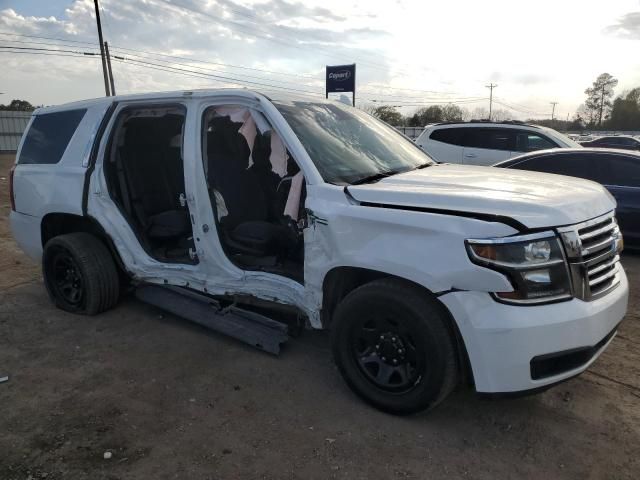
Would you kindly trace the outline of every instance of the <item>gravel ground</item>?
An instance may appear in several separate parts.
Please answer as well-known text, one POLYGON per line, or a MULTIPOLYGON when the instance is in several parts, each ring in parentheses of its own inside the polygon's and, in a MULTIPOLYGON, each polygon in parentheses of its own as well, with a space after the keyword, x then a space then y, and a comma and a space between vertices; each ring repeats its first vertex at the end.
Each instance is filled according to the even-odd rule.
POLYGON ((625 254, 623 262, 631 281, 630 310, 611 346, 586 373, 537 396, 506 400, 486 400, 463 387, 432 413, 400 418, 383 414, 361 403, 345 386, 331 360, 327 335, 311 331, 292 341, 277 359, 128 298, 111 312, 87 319, 52 308, 42 284, 39 270, 16 248, 8 228, 8 159, 0 158, 0 376, 9 375, 9 382, 0 383, 0 479, 146 479, 155 478, 224 479, 339 478, 358 479, 423 478, 640 479, 640 256, 625 254))

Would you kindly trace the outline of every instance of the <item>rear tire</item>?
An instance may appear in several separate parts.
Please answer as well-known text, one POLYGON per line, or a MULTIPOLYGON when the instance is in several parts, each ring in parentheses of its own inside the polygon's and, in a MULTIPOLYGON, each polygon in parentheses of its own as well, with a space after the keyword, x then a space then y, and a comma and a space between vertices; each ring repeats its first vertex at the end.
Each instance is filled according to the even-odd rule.
POLYGON ((458 382, 458 371, 455 342, 448 324, 450 320, 443 308, 430 293, 408 282, 396 279, 384 278, 364 285, 349 293, 338 306, 333 317, 332 330, 332 348, 335 361, 348 386, 365 401, 383 411, 395 414, 409 414, 435 407, 454 389, 458 382))
POLYGON ((59 309, 78 314, 93 315, 103 312, 115 306, 118 300, 120 289, 119 275, 112 256, 106 246, 96 237, 88 233, 78 232, 54 237, 46 243, 43 254, 43 270, 44 282, 51 299, 59 309))

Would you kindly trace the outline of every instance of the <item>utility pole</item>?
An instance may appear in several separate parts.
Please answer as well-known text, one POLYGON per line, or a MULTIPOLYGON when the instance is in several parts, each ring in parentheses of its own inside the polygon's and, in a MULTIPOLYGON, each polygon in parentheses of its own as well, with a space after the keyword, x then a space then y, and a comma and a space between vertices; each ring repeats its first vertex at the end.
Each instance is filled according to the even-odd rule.
POLYGON ((490 89, 489 114, 489 121, 491 121, 492 109, 492 97, 493 89, 497 87, 499 85, 491 83, 485 87, 490 89))
POLYGON ((551 121, 555 120, 554 119, 555 108, 558 103, 559 102, 550 102, 550 103, 552 106, 551 121))
POLYGON ((111 59, 108 46, 108 42, 104 41, 105 54, 107 63, 110 85, 111 95, 114 96, 116 95, 113 73, 111 63, 111 59))
POLYGON ((94 0, 95 11, 99 41, 101 56, 103 72, 105 91, 105 96, 110 96, 108 76, 104 45, 99 10, 98 0, 94 0))

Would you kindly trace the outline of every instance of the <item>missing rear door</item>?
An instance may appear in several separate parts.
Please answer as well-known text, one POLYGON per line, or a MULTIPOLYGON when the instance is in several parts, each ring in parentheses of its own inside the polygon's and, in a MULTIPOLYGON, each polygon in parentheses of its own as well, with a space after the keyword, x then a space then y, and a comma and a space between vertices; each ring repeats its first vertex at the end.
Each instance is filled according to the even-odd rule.
POLYGON ((109 141, 104 169, 110 195, 125 217, 145 250, 153 257, 163 262, 180 263, 197 263, 194 248, 191 217, 186 203, 183 156, 183 147, 185 108, 179 104, 159 106, 129 107, 122 110, 118 116, 109 141))

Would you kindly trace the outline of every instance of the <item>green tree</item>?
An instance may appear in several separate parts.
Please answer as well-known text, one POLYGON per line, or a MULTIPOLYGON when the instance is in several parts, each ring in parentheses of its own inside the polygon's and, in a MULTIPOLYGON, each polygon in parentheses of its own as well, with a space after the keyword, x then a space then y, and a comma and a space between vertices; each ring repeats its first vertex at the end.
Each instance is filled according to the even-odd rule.
POLYGON ((438 105, 431 105, 433 106, 425 107, 421 108, 414 113, 408 120, 409 126, 416 126, 421 127, 426 125, 430 123, 434 123, 443 121, 444 117, 444 111, 442 106, 438 105))
POLYGON ((28 102, 24 100, 15 99, 10 102, 9 106, 0 104, 0 110, 11 111, 32 111, 36 108, 28 102))
POLYGON ((462 121, 464 114, 463 110, 458 106, 454 104, 447 104, 442 107, 442 119, 445 121, 462 121))
POLYGON ((635 130, 640 128, 640 87, 627 92, 626 95, 617 97, 613 102, 610 117, 607 123, 608 128, 620 130, 635 130))
POLYGON ((611 100, 613 96, 613 88, 618 84, 618 80, 608 73, 603 73, 592 83, 592 87, 586 89, 587 100, 585 102, 585 107, 589 113, 589 116, 593 123, 597 121, 597 125, 601 127, 603 119, 607 119, 611 110, 613 105, 611 100))
POLYGON ((386 105, 371 109, 370 113, 374 116, 387 123, 393 126, 400 126, 404 124, 404 118, 398 110, 392 106, 386 105))

